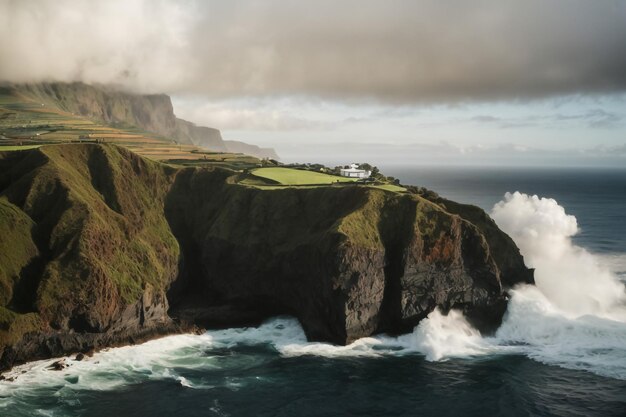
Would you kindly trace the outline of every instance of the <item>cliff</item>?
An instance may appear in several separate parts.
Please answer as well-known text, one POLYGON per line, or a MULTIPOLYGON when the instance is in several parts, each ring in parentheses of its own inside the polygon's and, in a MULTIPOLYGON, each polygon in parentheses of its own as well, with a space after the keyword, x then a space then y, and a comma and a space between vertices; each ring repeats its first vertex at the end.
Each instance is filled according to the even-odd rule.
POLYGON ((532 282, 532 271, 525 268, 517 247, 485 216, 476 215, 476 208, 460 205, 448 208, 415 194, 400 194, 364 186, 334 186, 261 190, 234 183, 234 172, 215 168, 174 168, 147 160, 115 145, 46 145, 35 150, 0 153, 0 249, 0 370, 22 361, 134 341, 179 329, 178 323, 193 322, 211 327, 257 323, 275 314, 292 314, 299 319, 309 339, 343 344, 380 332, 401 333, 409 330, 437 306, 443 309, 459 308, 483 331, 491 331, 498 326, 506 307, 506 288, 518 282, 532 282))
POLYGON ((207 127, 197 126, 190 122, 180 119, 176 119, 176 130, 170 135, 182 143, 187 143, 199 146, 213 151, 226 152, 230 152, 222 138, 220 131, 217 129, 207 127))
POLYGON ((264 158, 278 160, 280 159, 278 155, 274 149, 270 148, 262 148, 258 146, 249 144, 243 142, 237 141, 225 140, 224 143, 227 148, 229 152, 246 154, 255 156, 262 159, 264 158))
POLYGON ((9 87, 15 92, 29 98, 64 111, 76 114, 112 125, 119 125, 136 126, 151 132, 170 138, 176 131, 176 119, 170 98, 165 94, 151 95, 141 95, 118 91, 111 87, 90 85, 76 82, 77 83, 49 83, 14 85, 9 87))
POLYGON ((148 334, 175 329, 167 314, 168 307, 165 290, 178 274, 179 246, 162 214, 163 201, 175 172, 163 165, 141 158, 122 148, 97 146, 57 145, 30 152, 14 152, 0 153, 0 207, 3 214, 0 228, 10 232, 1 234, 0 243, 8 263, 3 258, 0 273, 0 353, 0 369, 16 361, 59 355, 67 351, 85 350, 106 344, 125 343, 148 334))
POLYGON ((114 126, 134 126, 180 143, 195 145, 216 152, 244 153, 261 158, 269 157, 278 158, 274 150, 234 141, 224 141, 219 130, 214 128, 198 126, 191 122, 176 117, 170 97, 164 94, 144 95, 120 91, 110 86, 96 86, 77 83, 49 83, 14 85, 7 87, 13 92, 38 102, 114 126))

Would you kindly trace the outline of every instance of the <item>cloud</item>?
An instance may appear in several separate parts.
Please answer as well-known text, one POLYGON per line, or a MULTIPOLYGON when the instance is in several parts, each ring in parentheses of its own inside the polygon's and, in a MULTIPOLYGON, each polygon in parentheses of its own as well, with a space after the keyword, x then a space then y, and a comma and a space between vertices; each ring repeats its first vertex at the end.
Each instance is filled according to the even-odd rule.
POLYGON ((603 145, 594 147, 590 149, 585 150, 586 154, 602 157, 612 156, 613 157, 626 157, 626 143, 620 145, 610 146, 603 145))
POLYGON ((478 115, 480 116, 475 116, 470 119, 472 121, 484 123, 491 123, 503 121, 500 117, 491 116, 487 115, 478 115))
POLYGON ((610 112, 600 109, 595 109, 590 111, 587 115, 589 126, 595 128, 610 128, 615 126, 619 124, 624 118, 623 116, 615 113, 610 112))
POLYGON ((470 100, 511 100, 580 93, 626 92, 626 2, 614 1, 562 0, 527 0, 475 1, 401 0, 385 2, 366 0, 295 2, 285 0, 188 2, 133 0, 111 0, 104 2, 58 0, 0 1, 0 79, 16 82, 51 80, 115 83, 141 91, 200 94, 216 98, 293 95, 318 96, 341 100, 371 100, 401 103, 455 102, 470 100))
POLYGON ((222 130, 247 131, 320 131, 327 130, 337 127, 335 122, 324 120, 318 120, 297 116, 285 108, 290 104, 296 106, 292 101, 277 103, 269 103, 263 100, 231 100, 215 102, 174 97, 174 104, 176 115, 184 119, 191 120, 197 123, 210 126, 219 126, 222 130))
POLYGON ((186 26, 192 22, 192 17, 182 5, 167 1, 129 0, 92 1, 78 0, 32 1, 0 0, 0 80, 15 82, 48 81, 82 81, 90 83, 118 84, 134 90, 166 90, 180 84, 188 74, 185 68, 190 65, 190 57, 186 48, 190 45, 186 26))
POLYGON ((600 146, 576 148, 562 148, 556 149, 543 146, 526 146, 514 143, 461 145, 441 140, 432 142, 392 143, 375 142, 359 143, 337 141, 320 146, 316 143, 307 141, 298 141, 276 145, 277 151, 286 162, 320 162, 332 166, 354 161, 367 162, 381 166, 405 165, 410 166, 432 166, 445 165, 474 166, 537 166, 541 167, 568 166, 581 166, 624 167, 626 155, 626 144, 611 146, 600 146))
POLYGON ((516 117, 510 117, 506 118, 488 115, 481 115, 470 117, 468 121, 482 124, 487 124, 494 125, 502 129, 532 127, 548 128, 555 127, 561 128, 569 124, 576 124, 595 129, 607 129, 619 127, 625 119, 625 115, 598 108, 594 108, 581 113, 572 113, 568 114, 560 113, 538 115, 540 114, 534 114, 516 117))

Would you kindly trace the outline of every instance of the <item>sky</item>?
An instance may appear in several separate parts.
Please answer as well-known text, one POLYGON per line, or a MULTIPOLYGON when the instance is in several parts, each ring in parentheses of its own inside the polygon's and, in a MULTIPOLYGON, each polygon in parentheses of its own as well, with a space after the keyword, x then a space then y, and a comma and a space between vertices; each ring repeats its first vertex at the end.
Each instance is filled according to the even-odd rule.
POLYGON ((415 164, 571 166, 626 166, 626 0, 388 0, 301 1, 287 0, 178 1, 162 0, 110 0, 106 1, 56 0, 0 0, 0 81, 19 82, 60 81, 111 84, 137 93, 170 93, 177 116, 221 130, 224 138, 275 148, 284 161, 321 162, 331 165, 361 160, 380 165, 415 164))

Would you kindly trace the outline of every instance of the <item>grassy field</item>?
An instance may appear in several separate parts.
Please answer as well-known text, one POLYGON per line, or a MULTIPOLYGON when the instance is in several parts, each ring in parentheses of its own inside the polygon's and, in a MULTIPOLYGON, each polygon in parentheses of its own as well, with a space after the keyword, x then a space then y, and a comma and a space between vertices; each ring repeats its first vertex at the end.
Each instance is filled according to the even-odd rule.
POLYGON ((383 189, 381 190, 396 192, 406 192, 407 190, 403 187, 397 185, 391 184, 384 184, 382 185, 371 185, 372 188, 383 189))
POLYGON ((251 172, 254 176, 269 180, 281 185, 322 185, 331 184, 339 182, 354 182, 356 179, 330 175, 318 172, 308 171, 289 168, 277 167, 268 167, 266 168, 260 168, 256 169, 251 172))
POLYGON ((329 185, 342 186, 360 186, 378 189, 391 192, 399 193, 403 193, 408 190, 400 186, 392 184, 379 182, 375 183, 358 183, 356 179, 343 177, 316 172, 282 167, 265 167, 252 170, 247 176, 238 181, 239 184, 264 190, 273 190, 287 187, 310 188, 329 185))
POLYGON ((34 149, 39 147, 42 145, 21 145, 23 146, 17 145, 0 145, 0 151, 12 151, 23 150, 34 149))

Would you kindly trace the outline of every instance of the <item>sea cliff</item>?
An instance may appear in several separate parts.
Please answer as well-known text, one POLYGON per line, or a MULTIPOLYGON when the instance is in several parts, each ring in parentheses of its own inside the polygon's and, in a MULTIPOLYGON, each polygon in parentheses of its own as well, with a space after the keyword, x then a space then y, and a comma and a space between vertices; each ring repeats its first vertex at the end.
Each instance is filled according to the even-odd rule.
POLYGON ((217 168, 177 168, 142 158, 128 150, 114 145, 75 144, 46 146, 26 151, 0 153, 0 370, 20 362, 134 342, 157 335, 189 329, 192 324, 215 327, 256 324, 275 314, 291 314, 299 319, 309 339, 344 344, 372 334, 406 332, 437 307, 443 310, 460 309, 484 333, 498 327, 506 308, 506 290, 517 283, 533 283, 533 277, 514 244, 481 209, 448 201, 416 189, 404 194, 356 185, 263 190, 235 183, 236 172, 217 168))

